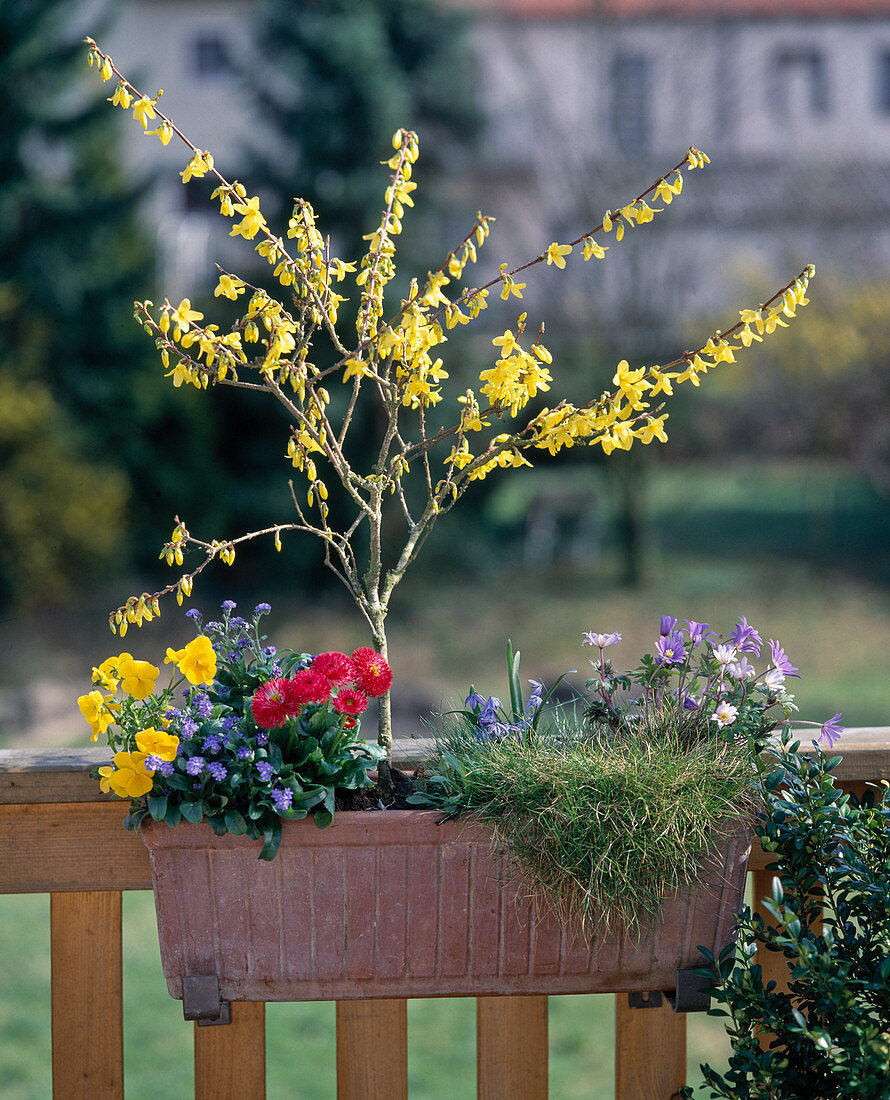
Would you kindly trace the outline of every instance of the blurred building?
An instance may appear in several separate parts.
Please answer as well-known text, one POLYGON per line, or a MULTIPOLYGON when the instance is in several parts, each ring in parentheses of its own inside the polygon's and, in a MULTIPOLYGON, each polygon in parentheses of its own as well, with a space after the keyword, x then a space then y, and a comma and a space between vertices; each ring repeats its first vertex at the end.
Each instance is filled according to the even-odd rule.
MULTIPOLYGON (((836 282, 885 279, 890 260, 890 0, 627 0, 440 0, 471 15, 480 75, 479 98, 488 125, 471 177, 453 183, 454 202, 498 216, 493 244, 498 259, 519 260, 598 224, 604 209, 627 202, 697 145, 711 156, 711 168, 687 177, 684 199, 622 244, 623 262, 577 265, 564 319, 621 316, 624 338, 636 339, 640 354, 689 318, 775 289, 810 261, 836 282)), ((237 62, 249 55, 251 26, 261 5, 233 0, 161 0, 122 4, 110 51, 150 92, 165 86, 164 104, 197 144, 213 150, 223 171, 230 170, 252 125, 237 97, 237 62)), ((172 298, 210 267, 214 214, 192 208, 191 190, 178 184, 182 156, 172 143, 163 153, 172 166, 159 176, 150 207, 164 245, 163 285, 172 298)), ((158 145, 129 127, 132 158, 141 166, 157 165, 158 145)))

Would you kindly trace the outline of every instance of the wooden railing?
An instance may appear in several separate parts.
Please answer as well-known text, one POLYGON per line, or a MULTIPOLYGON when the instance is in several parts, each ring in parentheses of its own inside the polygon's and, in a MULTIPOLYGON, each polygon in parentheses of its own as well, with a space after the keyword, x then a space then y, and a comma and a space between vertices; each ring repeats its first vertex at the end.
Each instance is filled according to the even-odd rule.
MULTIPOLYGON (((52 1027, 53 1097, 57 1100, 123 1097, 122 890, 151 890, 147 851, 136 837, 122 828, 123 803, 100 795, 89 772, 107 759, 107 750, 89 749, 66 752, 0 751, 0 894, 46 892, 51 895, 52 1027)), ((546 996, 477 998, 477 1081, 480 1100, 545 1100, 549 1067, 546 996)), ((336 1011, 338 1100, 398 1100, 407 1096, 407 1040, 406 1001, 400 1000, 338 1002, 336 1011)), ((667 1007, 630 1009, 626 995, 616 995, 616 1100, 669 1100, 686 1083, 686 1017, 667 1007)), ((195 1098, 254 1100, 265 1096, 265 1004, 233 1002, 230 1026, 195 1027, 195 1098)), ((867 784, 890 778, 890 728, 849 730, 842 741, 843 760, 836 773, 845 788, 861 795, 867 784)), ((757 849, 751 859, 755 898, 770 896, 771 886, 765 853, 757 849)), ((779 977, 782 960, 768 954, 761 961, 767 978, 779 977)))

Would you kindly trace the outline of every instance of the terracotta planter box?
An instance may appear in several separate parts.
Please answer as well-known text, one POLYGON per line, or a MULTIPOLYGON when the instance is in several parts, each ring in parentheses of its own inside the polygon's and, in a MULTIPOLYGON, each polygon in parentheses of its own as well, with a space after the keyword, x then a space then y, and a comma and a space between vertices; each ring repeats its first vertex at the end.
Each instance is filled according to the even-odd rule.
POLYGON ((492 850, 486 830, 466 822, 437 823, 438 811, 407 811, 339 813, 331 827, 319 831, 311 821, 285 823, 282 849, 272 863, 257 860, 259 843, 231 836, 215 837, 208 825, 143 824, 140 834, 150 851, 163 967, 171 995, 181 999, 183 976, 217 975, 221 999, 262 1001, 662 990, 673 990, 676 970, 702 965, 699 943, 716 952, 733 940, 735 916, 741 904, 752 831, 747 824, 725 838, 704 870, 700 889, 665 902, 658 929, 639 943, 623 936, 596 938, 589 944, 532 908, 508 859, 492 850))

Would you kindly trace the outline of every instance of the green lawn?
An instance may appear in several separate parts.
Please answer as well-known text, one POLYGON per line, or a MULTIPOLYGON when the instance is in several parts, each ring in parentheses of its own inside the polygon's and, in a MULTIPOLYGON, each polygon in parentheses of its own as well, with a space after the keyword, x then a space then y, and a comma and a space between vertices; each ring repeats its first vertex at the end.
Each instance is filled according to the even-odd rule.
MULTIPOLYGON (((51 1094, 49 908, 46 895, 0 897, 0 1078, 4 1100, 43 1100, 51 1094)), ((128 1100, 156 1100, 157 1096, 186 1097, 192 1090, 192 1027, 182 1020, 181 1004, 169 997, 161 974, 151 894, 137 893, 124 895, 124 936, 125 1089, 128 1100)), ((409 1001, 409 1087, 412 1100, 470 1100, 475 1097, 475 1004, 472 998, 409 1001)), ((270 1004, 267 1009, 267 1079, 269 1100, 332 1100, 335 1094, 334 1004, 318 1003, 270 1004)), ((614 1027, 611 995, 550 998, 551 1094, 561 1100, 605 1100, 612 1097, 614 1027)), ((697 1016, 689 1017, 690 1068, 703 1059, 717 1060, 727 1049, 719 1020, 697 1016)))

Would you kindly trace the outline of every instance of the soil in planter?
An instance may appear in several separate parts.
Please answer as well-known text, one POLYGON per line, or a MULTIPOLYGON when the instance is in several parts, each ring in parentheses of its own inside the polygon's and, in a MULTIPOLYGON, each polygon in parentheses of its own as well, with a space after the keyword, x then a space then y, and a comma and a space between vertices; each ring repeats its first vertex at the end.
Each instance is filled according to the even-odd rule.
POLYGON ((412 776, 392 766, 390 772, 394 790, 384 795, 378 785, 355 790, 356 789, 337 788, 335 800, 335 811, 366 811, 404 809, 413 809, 405 799, 415 791, 412 776))

